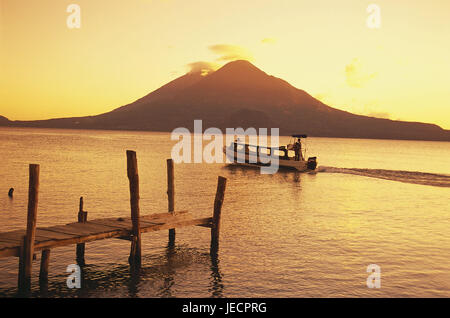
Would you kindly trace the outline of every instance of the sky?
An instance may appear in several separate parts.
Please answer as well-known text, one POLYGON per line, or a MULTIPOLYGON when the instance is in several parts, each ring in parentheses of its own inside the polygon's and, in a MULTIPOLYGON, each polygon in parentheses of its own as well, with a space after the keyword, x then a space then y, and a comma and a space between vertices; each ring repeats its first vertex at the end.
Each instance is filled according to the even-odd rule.
POLYGON ((450 0, 315 0, 226 0, 0 0, 0 114, 14 120, 27 120, 99 114, 130 103, 191 70, 215 69, 234 59, 246 59, 267 73, 283 79, 333 107, 359 114, 400 120, 430 122, 450 130, 450 0), (68 6, 75 3, 80 9, 80 28, 68 28, 77 22, 68 6), (372 28, 375 11, 367 9, 373 3, 379 8, 379 24, 372 28))

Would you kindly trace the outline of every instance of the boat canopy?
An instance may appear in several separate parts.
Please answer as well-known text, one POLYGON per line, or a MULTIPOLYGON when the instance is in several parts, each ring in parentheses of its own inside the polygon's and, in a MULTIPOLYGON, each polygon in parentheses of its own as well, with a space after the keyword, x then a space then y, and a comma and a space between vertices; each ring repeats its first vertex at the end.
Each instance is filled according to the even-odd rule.
POLYGON ((250 144, 244 143, 235 142, 233 143, 237 145, 248 146, 255 147, 259 148, 270 149, 282 150, 285 149, 285 146, 274 147, 264 146, 250 144))
POLYGON ((305 134, 293 134, 295 135, 291 135, 291 137, 298 138, 307 138, 307 135, 305 134))

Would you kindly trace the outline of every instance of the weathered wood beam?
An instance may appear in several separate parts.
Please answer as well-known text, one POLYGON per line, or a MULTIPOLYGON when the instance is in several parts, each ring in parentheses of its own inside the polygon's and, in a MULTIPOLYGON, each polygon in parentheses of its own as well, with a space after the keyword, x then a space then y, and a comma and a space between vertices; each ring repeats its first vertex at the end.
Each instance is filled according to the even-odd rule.
POLYGON ((219 244, 221 211, 224 199, 226 184, 227 179, 223 177, 219 176, 214 204, 214 209, 212 221, 211 232, 211 239, 210 254, 214 256, 218 254, 219 244))
MULTIPOLYGON (((85 264, 85 243, 80 243, 76 245, 76 260, 78 265, 80 266, 84 266, 85 264)), ((87 220, 87 212, 84 211, 84 204, 83 197, 80 197, 79 203, 78 220, 79 223, 85 223, 87 220)))
POLYGON ((48 281, 49 264, 50 260, 50 249, 43 249, 41 253, 41 257, 40 270, 39 279, 40 285, 45 285, 48 281))
MULTIPOLYGON (((108 238, 116 238, 129 240, 132 232, 131 218, 108 218, 94 220, 83 223, 75 222, 60 226, 53 226, 45 228, 36 228, 36 237, 34 247, 35 251, 47 248, 52 248, 66 245, 83 243, 108 238)), ((148 215, 140 218, 141 233, 188 226, 199 226, 211 228, 212 224, 212 217, 193 219, 191 215, 186 211, 179 211, 175 216, 170 213, 161 213, 152 215, 148 215), (154 215, 158 216, 155 219, 154 215)), ((0 251, 0 257, 15 256, 19 256, 20 242, 23 238, 24 231, 14 231, 1 234, 0 241, 2 248, 0 251)))
MULTIPOLYGON (((167 184, 168 206, 168 211, 175 215, 175 200, 174 195, 175 197, 174 180, 174 164, 172 159, 167 159, 167 184)), ((176 237, 175 229, 169 229, 169 247, 173 247, 175 244, 175 235, 176 237)))
POLYGON ((181 220, 176 222, 164 223, 159 225, 155 225, 150 227, 146 227, 141 229, 141 232, 144 233, 155 231, 164 230, 172 228, 179 228, 189 226, 198 226, 205 225, 205 226, 211 223, 212 222, 212 218, 210 217, 206 217, 208 218, 191 219, 185 220, 181 220))
POLYGON ((39 184, 39 178, 40 166, 35 164, 29 164, 29 184, 28 201, 27 224, 27 228, 21 253, 21 261, 19 261, 19 272, 18 285, 20 291, 25 292, 29 292, 31 287, 32 264, 34 252, 34 245, 36 228, 39 184))
POLYGON ((130 265, 139 267, 141 263, 141 238, 140 223, 139 216, 140 218, 139 201, 139 181, 136 151, 127 150, 127 175, 129 180, 130 198, 131 215, 132 225, 132 231, 133 239, 131 245, 130 255, 129 260, 130 265))

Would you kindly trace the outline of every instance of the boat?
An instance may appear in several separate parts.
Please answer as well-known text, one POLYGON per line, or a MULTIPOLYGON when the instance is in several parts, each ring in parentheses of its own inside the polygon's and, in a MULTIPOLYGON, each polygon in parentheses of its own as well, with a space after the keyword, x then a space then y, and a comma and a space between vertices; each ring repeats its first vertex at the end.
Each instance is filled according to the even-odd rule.
POLYGON ((267 160, 268 156, 277 156, 279 161, 279 167, 284 168, 293 169, 299 171, 314 171, 317 167, 317 157, 309 157, 306 161, 305 156, 305 152, 302 148, 301 138, 307 138, 307 135, 303 134, 291 135, 291 140, 289 144, 277 147, 262 146, 243 143, 238 139, 230 144, 229 146, 224 146, 223 151, 232 164, 243 165, 253 165, 261 166, 268 165, 267 160))

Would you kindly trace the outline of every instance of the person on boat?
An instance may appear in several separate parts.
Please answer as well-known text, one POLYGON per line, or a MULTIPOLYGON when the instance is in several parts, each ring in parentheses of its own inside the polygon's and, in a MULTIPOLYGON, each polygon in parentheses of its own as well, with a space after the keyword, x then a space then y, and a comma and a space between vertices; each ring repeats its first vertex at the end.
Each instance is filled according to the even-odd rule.
POLYGON ((297 138, 299 139, 295 142, 294 147, 295 157, 295 161, 300 161, 301 153, 301 147, 300 138, 297 138))
POLYGON ((289 160, 288 151, 284 146, 280 148, 283 152, 283 156, 280 158, 284 160, 289 160))

